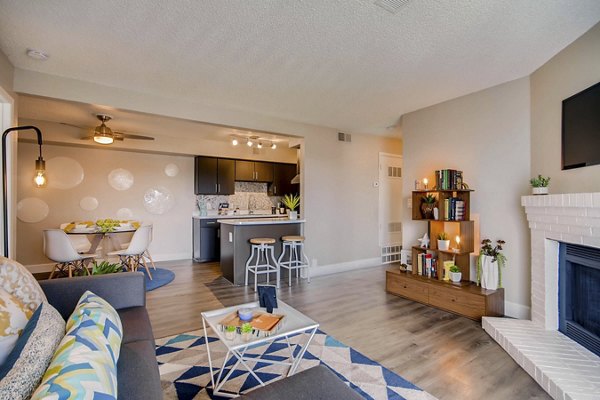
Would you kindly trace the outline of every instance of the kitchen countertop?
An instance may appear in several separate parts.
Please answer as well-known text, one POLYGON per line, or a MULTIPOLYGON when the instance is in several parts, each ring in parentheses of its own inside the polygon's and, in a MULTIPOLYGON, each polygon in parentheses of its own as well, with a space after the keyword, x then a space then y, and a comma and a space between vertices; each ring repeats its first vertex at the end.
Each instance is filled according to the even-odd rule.
MULTIPOLYGON (((209 219, 238 219, 261 218, 274 218, 274 214, 268 213, 269 214, 264 213, 250 214, 245 214, 223 215, 207 215, 205 216, 193 215, 193 219, 202 219, 200 220, 209 219)), ((276 214, 275 213, 275 217, 279 216, 280 217, 287 217, 286 215, 276 214)))
POLYGON ((263 225, 286 224, 298 224, 306 222, 306 219, 301 219, 291 220, 286 216, 280 216, 282 217, 274 218, 248 219, 247 218, 239 219, 219 219, 217 222, 224 224, 240 226, 238 225, 263 225))

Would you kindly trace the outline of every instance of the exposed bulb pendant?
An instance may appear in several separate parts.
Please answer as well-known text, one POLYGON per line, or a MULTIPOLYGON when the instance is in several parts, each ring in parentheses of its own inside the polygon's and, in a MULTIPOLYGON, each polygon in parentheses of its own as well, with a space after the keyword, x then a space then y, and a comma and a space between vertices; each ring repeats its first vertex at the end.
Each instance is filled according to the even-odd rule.
POLYGON ((47 181, 45 166, 45 162, 41 155, 40 156, 35 162, 35 168, 36 172, 34 178, 34 183, 37 188, 45 187, 47 183, 47 181))

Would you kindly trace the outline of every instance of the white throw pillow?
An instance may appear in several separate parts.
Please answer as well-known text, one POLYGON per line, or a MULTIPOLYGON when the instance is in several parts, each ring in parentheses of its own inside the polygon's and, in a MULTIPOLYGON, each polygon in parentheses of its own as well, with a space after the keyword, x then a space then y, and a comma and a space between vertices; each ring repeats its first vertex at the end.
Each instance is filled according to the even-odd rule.
POLYGON ((33 313, 41 303, 47 300, 43 291, 37 281, 29 271, 21 264, 13 260, 0 256, 0 287, 7 292, 20 299, 33 313))

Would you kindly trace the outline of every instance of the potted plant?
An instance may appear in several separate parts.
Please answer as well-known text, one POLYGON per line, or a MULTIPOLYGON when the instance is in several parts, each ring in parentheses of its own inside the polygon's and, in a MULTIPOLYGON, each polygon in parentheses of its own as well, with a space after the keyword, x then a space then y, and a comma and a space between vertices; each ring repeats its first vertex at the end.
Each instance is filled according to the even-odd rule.
POLYGON ((237 328, 234 326, 226 326, 225 329, 225 338, 228 340, 234 340, 236 335, 237 328))
POLYGON ((300 202, 300 196, 296 194, 295 195, 289 194, 288 194, 283 197, 282 202, 284 205, 289 211, 289 219, 293 220, 297 219, 298 214, 296 210, 300 202))
POLYGON ((99 263, 95 260, 92 264, 92 275, 98 275, 116 273, 123 271, 123 266, 118 263, 110 263, 107 261, 103 261, 99 263))
POLYGON ((548 194, 548 188, 550 180, 550 177, 543 177, 542 175, 538 175, 538 176, 531 179, 530 183, 532 187, 532 194, 535 195, 541 195, 548 194))
POLYGON ((242 339, 245 343, 251 340, 253 329, 252 325, 249 323, 243 323, 240 329, 241 331, 242 339))
POLYGON ((433 211, 435 207, 436 200, 437 200, 435 196, 432 194, 428 194, 424 196, 422 196, 421 211, 423 219, 433 219, 433 211))
POLYGON ((501 240, 497 240, 495 245, 493 248, 491 239, 483 239, 479 256, 477 260, 477 283, 486 289, 495 290, 499 287, 502 287, 501 274, 501 270, 505 267, 507 259, 502 252, 505 241, 501 240))
POLYGON ((442 232, 438 234, 437 243, 439 251, 440 250, 445 250, 445 251, 449 250, 450 240, 448 239, 448 235, 446 232, 442 232))
POLYGON ((455 265, 452 265, 449 269, 450 280, 455 283, 456 283, 460 282, 462 277, 462 273, 459 267, 455 265))

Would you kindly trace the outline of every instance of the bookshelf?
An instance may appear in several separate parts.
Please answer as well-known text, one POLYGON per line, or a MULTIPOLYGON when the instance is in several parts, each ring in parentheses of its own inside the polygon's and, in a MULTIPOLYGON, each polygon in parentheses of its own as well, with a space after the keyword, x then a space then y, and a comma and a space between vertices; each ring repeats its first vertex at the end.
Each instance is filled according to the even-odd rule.
POLYGON ((504 312, 504 289, 499 289, 494 291, 483 289, 470 281, 471 253, 475 252, 475 241, 474 222, 470 220, 470 197, 473 190, 467 189, 450 189, 438 190, 437 187, 462 187, 462 172, 458 178, 460 183, 456 183, 456 175, 441 176, 440 171, 436 171, 436 189, 426 190, 416 190, 412 192, 412 220, 427 222, 427 230, 430 240, 429 248, 412 247, 412 271, 402 272, 396 269, 389 269, 386 274, 386 290, 390 293, 455 313, 478 321, 483 316, 502 316, 504 312), (421 208, 422 198, 427 195, 434 195, 439 212, 438 219, 424 218, 421 208), (432 259, 437 259, 437 268, 431 276, 419 273, 417 265, 419 255, 430 253, 432 259), (454 283, 444 280, 443 261, 452 261, 462 272, 462 282, 454 283), (440 250, 437 246, 437 237, 440 232, 446 232, 450 241, 450 250, 440 250), (460 236, 460 246, 456 245, 455 237, 460 236), (453 184, 448 185, 442 181, 449 178, 453 184))

